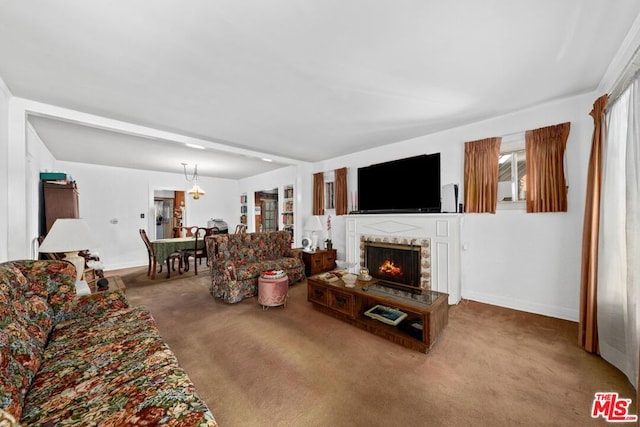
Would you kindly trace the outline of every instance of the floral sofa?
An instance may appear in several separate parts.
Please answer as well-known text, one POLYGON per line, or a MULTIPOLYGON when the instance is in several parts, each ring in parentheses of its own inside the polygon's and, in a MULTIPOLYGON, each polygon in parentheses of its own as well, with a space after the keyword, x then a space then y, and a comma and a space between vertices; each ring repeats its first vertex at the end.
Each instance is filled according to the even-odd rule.
POLYGON ((207 251, 212 279, 210 291, 213 296, 219 298, 228 303, 236 303, 246 298, 257 295, 257 282, 261 272, 269 270, 282 270, 288 275, 289 284, 305 279, 304 266, 300 253, 291 249, 291 233, 287 231, 277 231, 275 232, 227 234, 213 235, 206 238, 207 251))
POLYGON ((41 261, 25 260, 0 263, 0 425, 93 425, 108 426, 147 425, 216 426, 216 421, 170 350, 161 337, 149 312, 141 307, 130 307, 123 292, 106 292, 77 297, 75 293, 75 268, 65 261, 41 261))

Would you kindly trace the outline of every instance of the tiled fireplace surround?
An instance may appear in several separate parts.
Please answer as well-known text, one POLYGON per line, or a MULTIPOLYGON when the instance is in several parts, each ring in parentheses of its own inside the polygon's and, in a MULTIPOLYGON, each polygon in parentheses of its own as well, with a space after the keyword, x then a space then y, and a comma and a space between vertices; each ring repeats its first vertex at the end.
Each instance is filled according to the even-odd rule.
POLYGON ((406 237, 390 236, 382 236, 360 235, 360 267, 365 267, 364 262, 367 244, 372 243, 381 243, 403 246, 411 246, 416 247, 420 246, 420 288, 425 289, 431 289, 431 250, 430 239, 424 238, 419 239, 406 237))
MULTIPOLYGON (((374 214, 372 215, 349 215, 346 221, 346 255, 347 261, 356 262, 358 266, 362 265, 364 261, 364 244, 366 240, 371 240, 389 243, 421 245, 421 288, 449 293, 449 304, 457 304, 461 298, 460 249, 460 230, 462 223, 462 215, 456 214, 374 214)), ((360 267, 355 267, 354 272, 358 272, 360 267)))

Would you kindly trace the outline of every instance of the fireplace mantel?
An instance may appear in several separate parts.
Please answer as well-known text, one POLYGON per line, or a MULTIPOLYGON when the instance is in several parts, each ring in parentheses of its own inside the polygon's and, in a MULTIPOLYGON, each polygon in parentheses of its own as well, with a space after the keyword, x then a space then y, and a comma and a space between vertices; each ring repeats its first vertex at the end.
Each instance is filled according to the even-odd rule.
POLYGON ((350 214, 346 220, 346 257, 348 262, 356 262, 358 266, 364 261, 360 259, 360 241, 362 236, 377 235, 375 236, 412 238, 421 239, 428 238, 431 242, 431 289, 449 294, 449 304, 457 304, 461 298, 461 256, 460 231, 462 224, 463 215, 459 214, 386 214, 356 215, 350 214))

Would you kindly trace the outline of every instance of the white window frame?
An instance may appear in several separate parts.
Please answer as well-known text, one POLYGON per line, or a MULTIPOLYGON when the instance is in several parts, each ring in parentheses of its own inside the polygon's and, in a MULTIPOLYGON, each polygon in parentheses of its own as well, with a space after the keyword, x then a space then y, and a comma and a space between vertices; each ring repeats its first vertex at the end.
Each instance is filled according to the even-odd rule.
MULTIPOLYGON (((526 150, 525 149, 525 132, 518 132, 520 133, 513 134, 503 138, 500 149, 500 156, 526 150)), ((526 210, 526 200, 513 200, 509 201, 497 201, 497 210, 526 210)), ((511 159, 512 163, 512 194, 516 193, 518 188, 518 184, 514 182, 513 175, 517 169, 517 163, 513 155, 511 159), (513 188, 514 185, 517 188, 513 188)))
POLYGON ((334 181, 325 181, 324 185, 325 189, 325 209, 334 210, 335 208, 335 186, 334 181))
POLYGON ((323 185, 325 210, 335 210, 335 177, 334 171, 324 172, 324 181, 323 185))

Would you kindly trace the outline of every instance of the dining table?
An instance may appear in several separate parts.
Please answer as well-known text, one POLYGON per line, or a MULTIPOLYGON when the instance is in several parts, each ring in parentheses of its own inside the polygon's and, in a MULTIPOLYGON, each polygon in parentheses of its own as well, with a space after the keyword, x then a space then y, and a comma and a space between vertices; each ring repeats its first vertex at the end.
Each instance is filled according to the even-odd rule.
MULTIPOLYGON (((195 237, 191 236, 189 237, 169 238, 159 239, 151 241, 155 256, 155 262, 161 266, 166 260, 168 274, 170 274, 169 256, 175 252, 185 250, 193 250, 195 245, 195 237)), ((204 239, 198 239, 198 249, 204 248, 204 239)), ((152 279, 155 279, 155 264, 152 270, 152 279)))

